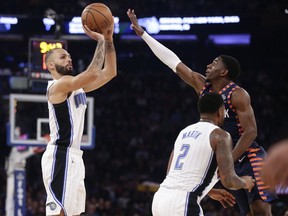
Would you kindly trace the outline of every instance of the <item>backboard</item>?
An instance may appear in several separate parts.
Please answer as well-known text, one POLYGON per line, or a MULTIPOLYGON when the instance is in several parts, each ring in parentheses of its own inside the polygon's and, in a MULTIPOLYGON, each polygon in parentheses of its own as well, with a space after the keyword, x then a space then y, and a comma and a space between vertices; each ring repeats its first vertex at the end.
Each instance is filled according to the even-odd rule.
MULTIPOLYGON (((7 125, 7 141, 8 145, 13 146, 25 145, 28 146, 40 146, 47 145, 47 138, 50 134, 49 123, 48 108, 47 99, 45 95, 16 94, 10 94, 9 101, 9 112, 10 110, 9 122, 7 125)), ((85 149, 89 149, 94 148, 95 144, 95 134, 96 130, 93 124, 94 114, 94 98, 90 97, 87 97, 87 107, 85 117, 85 121, 84 130, 82 138, 81 147, 85 149)))

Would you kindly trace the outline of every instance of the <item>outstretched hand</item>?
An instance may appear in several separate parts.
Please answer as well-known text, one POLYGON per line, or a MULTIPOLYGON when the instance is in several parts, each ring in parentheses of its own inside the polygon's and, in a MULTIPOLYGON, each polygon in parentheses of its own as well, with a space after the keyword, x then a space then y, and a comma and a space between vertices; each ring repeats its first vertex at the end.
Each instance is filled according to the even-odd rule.
POLYGON ((83 25, 82 27, 86 35, 87 35, 91 38, 97 41, 104 40, 104 35, 101 34, 97 32, 90 30, 88 26, 87 25, 83 25))
POLYGON ((263 164, 261 172, 260 171, 260 176, 266 185, 268 185, 272 191, 279 185, 284 186, 288 186, 288 157, 287 159, 288 151, 288 139, 284 140, 283 140, 276 144, 272 146, 273 147, 269 149, 267 156, 264 160, 264 164, 263 164))
POLYGON ((144 32, 144 29, 138 24, 138 20, 134 10, 128 9, 127 14, 131 22, 131 26, 130 24, 131 27, 135 32, 138 36, 142 36, 144 32))
POLYGON ((208 194, 209 197, 220 202, 224 208, 226 208, 230 206, 232 207, 236 204, 235 197, 230 193, 227 190, 223 189, 211 189, 208 194))

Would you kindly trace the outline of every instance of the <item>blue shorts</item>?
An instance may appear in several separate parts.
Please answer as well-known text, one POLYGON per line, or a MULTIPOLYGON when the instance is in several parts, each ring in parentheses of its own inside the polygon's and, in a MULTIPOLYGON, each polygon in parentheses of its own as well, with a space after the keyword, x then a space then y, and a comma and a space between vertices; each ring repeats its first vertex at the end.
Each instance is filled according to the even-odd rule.
POLYGON ((250 210, 249 204, 256 200, 261 199, 265 202, 271 202, 277 199, 277 194, 267 190, 268 188, 263 182, 260 178, 259 174, 260 172, 264 157, 265 157, 266 153, 264 149, 258 145, 249 148, 245 154, 241 157, 239 159, 235 164, 235 171, 237 175, 242 176, 247 175, 251 176, 256 180, 255 185, 249 193, 246 189, 241 189, 236 191, 232 191, 235 197, 240 210, 242 215, 246 215, 250 210))

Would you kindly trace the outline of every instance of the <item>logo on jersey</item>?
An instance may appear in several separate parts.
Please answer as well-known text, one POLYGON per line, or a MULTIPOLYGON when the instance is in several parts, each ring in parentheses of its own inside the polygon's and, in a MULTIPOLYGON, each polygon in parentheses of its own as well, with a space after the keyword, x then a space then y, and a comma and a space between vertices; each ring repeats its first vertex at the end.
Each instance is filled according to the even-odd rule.
POLYGON ((223 101, 227 100, 226 99, 226 95, 225 94, 221 94, 223 101))
POLYGON ((237 160, 241 163, 243 160, 244 159, 246 158, 246 155, 244 156, 240 159, 237 160))
POLYGON ((225 118, 229 118, 230 117, 229 114, 229 109, 225 109, 225 118))
POLYGON ((82 103, 82 105, 86 105, 87 101, 86 100, 86 94, 82 92, 82 93, 75 94, 74 99, 76 107, 77 109, 82 103))
POLYGON ((49 202, 51 203, 46 204, 46 206, 49 206, 51 211, 54 211, 56 208, 57 207, 55 203, 53 202, 49 202))

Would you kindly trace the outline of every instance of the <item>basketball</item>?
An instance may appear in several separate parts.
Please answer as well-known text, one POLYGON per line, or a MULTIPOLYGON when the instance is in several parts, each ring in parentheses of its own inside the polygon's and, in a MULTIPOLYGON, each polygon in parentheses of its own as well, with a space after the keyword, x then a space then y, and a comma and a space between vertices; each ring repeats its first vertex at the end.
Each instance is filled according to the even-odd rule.
POLYGON ((101 3, 92 3, 85 7, 81 15, 82 25, 87 25, 90 29, 91 30, 99 33, 103 33, 103 31, 113 24, 114 24, 114 19, 110 9, 105 4, 101 3))

